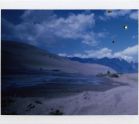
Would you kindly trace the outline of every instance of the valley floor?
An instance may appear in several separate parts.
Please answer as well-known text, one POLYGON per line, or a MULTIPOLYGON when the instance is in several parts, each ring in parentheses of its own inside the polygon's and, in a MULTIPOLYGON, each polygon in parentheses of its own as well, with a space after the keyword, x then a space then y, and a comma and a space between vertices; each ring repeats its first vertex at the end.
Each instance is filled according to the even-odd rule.
POLYGON ((123 74, 118 78, 110 78, 111 82, 117 81, 118 82, 128 84, 128 85, 121 86, 117 87, 104 91, 86 91, 79 93, 78 93, 71 95, 55 98, 47 98, 39 96, 37 97, 15 97, 10 100, 10 105, 6 106, 4 110, 2 110, 2 114, 6 114, 31 115, 61 115, 136 115, 138 112, 138 75, 136 74, 123 74))

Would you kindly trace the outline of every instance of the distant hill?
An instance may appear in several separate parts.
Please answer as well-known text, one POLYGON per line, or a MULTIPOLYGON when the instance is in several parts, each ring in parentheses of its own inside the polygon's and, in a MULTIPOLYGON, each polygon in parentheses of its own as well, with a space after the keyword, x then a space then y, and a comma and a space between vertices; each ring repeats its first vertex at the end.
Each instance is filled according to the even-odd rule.
POLYGON ((1 46, 2 52, 1 50, 2 60, 2 74, 4 74, 25 73, 30 71, 32 72, 50 70, 54 70, 66 72, 71 73, 77 73, 90 74, 94 75, 100 73, 104 73, 108 71, 115 72, 115 70, 109 67, 98 64, 89 64, 77 62, 73 61, 63 57, 57 56, 59 55, 52 54, 47 51, 41 49, 34 46, 19 42, 7 41, 3 41, 1 42, 1 46))
POLYGON ((71 59, 69 60, 77 61, 83 63, 99 64, 111 67, 112 68, 118 72, 125 73, 133 73, 138 71, 138 63, 130 62, 128 62, 123 59, 113 58, 109 58, 105 57, 100 59, 94 58, 82 58, 76 57, 72 57, 68 59, 71 59))

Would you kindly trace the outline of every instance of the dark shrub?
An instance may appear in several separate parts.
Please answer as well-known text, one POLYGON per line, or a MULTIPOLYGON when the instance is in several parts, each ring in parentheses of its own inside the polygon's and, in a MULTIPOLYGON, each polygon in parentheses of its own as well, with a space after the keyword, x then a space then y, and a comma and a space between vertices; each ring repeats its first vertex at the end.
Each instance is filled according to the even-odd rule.
POLYGON ((109 71, 107 71, 107 75, 110 75, 112 73, 109 71))
POLYGON ((111 74, 110 77, 118 78, 119 76, 119 75, 115 73, 116 74, 111 74))
POLYGON ((64 113, 57 109, 58 110, 53 111, 48 114, 52 115, 63 115, 64 113))

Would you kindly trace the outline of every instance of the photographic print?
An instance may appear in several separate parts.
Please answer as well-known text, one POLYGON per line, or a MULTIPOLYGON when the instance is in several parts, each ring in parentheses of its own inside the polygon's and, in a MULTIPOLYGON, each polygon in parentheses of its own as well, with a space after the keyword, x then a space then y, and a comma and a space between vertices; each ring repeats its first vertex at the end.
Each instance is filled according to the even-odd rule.
POLYGON ((106 10, 96 10, 94 9, 84 10, 31 10, 2 9, 1 12, 1 89, 1 114, 4 115, 137 115, 138 113, 138 10, 131 10, 127 9, 117 10, 110 9, 106 10))

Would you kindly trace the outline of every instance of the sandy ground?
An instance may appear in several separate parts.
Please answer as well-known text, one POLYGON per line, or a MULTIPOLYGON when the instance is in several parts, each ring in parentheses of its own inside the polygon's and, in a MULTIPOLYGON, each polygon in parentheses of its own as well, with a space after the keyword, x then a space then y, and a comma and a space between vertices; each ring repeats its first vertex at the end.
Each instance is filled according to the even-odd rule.
POLYGON ((10 114, 23 114, 21 115, 28 114, 26 115, 31 114, 35 115, 42 114, 40 115, 47 114, 54 114, 75 115, 136 115, 138 111, 138 79, 137 74, 124 74, 117 78, 109 78, 112 80, 128 84, 129 85, 117 87, 103 92, 85 91, 81 93, 76 94, 76 95, 59 98, 47 99, 44 97, 37 97, 15 98, 13 104, 12 102, 8 108, 7 106, 7 112, 10 114))

